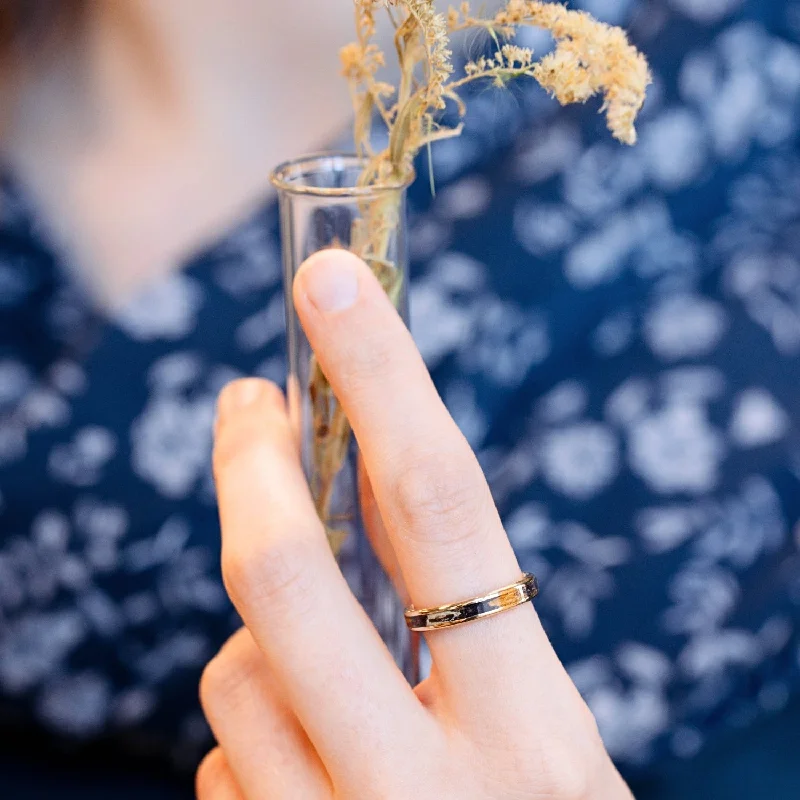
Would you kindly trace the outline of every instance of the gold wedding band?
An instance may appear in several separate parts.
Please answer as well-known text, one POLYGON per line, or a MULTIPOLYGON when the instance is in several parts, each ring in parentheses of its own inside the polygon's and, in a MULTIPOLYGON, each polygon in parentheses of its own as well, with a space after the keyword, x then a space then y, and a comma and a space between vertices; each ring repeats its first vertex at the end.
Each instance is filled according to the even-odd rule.
POLYGON ((531 601, 538 595, 538 582, 534 574, 526 573, 519 581, 483 596, 452 604, 432 608, 420 609, 409 607, 405 612, 406 625, 413 631, 424 631, 447 628, 467 622, 501 613, 531 601))

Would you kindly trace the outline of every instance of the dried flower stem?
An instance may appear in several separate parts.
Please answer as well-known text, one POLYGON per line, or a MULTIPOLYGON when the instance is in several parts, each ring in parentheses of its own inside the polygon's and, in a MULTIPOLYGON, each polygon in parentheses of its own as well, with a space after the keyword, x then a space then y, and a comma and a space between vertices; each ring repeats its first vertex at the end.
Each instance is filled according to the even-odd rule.
MULTIPOLYGON (((463 123, 443 124, 442 115, 450 102, 462 119, 467 109, 458 92, 469 84, 482 80, 502 87, 512 80, 532 77, 562 104, 583 102, 601 93, 608 126, 615 139, 632 146, 636 141, 635 121, 651 79, 646 59, 629 43, 624 31, 595 20, 586 13, 567 9, 560 3, 531 0, 511 0, 492 18, 473 16, 468 1, 442 15, 435 10, 434 0, 355 0, 356 41, 341 50, 342 71, 349 84, 354 111, 355 151, 367 162, 358 185, 380 188, 401 183, 413 175, 413 163, 419 151, 436 141, 460 135, 463 123), (472 30, 485 31, 497 47, 493 55, 467 63, 463 75, 455 77, 449 36, 472 30), (394 28, 394 46, 400 70, 397 87, 378 79, 386 57, 376 42, 376 12, 385 10, 394 28), (532 50, 512 43, 520 26, 535 26, 552 32, 556 49, 536 62, 532 50), (376 117, 388 129, 388 145, 379 152, 373 152, 372 132, 376 117)), ((310 388, 314 419, 313 455, 315 466, 313 485, 317 509, 328 530, 335 551, 345 535, 334 527, 330 509, 336 478, 345 463, 352 430, 315 358, 311 368, 310 388)), ((350 249, 369 264, 396 306, 402 294, 402 274, 387 257, 390 242, 399 225, 400 191, 382 191, 359 205, 360 217, 352 225, 350 249)))

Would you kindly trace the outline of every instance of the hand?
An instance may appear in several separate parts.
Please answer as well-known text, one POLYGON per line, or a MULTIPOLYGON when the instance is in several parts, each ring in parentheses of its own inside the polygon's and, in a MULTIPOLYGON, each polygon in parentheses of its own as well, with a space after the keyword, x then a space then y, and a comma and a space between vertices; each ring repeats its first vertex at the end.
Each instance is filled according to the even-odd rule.
MULTIPOLYGON (((228 592, 246 624, 207 667, 201 683, 202 704, 219 743, 197 772, 199 800, 312 800, 326 798, 409 800, 615 799, 632 797, 605 752, 592 716, 556 656, 530 603, 499 615, 429 634, 433 674, 414 690, 405 681, 340 574, 314 510, 281 392, 268 382, 247 379, 228 386, 220 397, 214 461, 223 530, 223 572, 228 592)), ((418 607, 435 606, 477 596, 515 581, 522 575, 477 461, 439 398, 410 335, 366 265, 343 251, 324 251, 306 262, 295 281, 295 304, 308 338, 354 429, 393 554, 411 601, 418 607)))

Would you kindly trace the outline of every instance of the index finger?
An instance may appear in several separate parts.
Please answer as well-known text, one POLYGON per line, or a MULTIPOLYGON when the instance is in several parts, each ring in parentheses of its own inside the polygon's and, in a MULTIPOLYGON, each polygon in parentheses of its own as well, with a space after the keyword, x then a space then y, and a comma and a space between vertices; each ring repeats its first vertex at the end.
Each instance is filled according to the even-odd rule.
POLYGON ((435 606, 477 596, 519 579, 520 569, 493 502, 491 494, 475 456, 440 399, 411 336, 371 271, 360 259, 345 251, 325 250, 310 258, 297 274, 293 298, 304 329, 320 363, 355 432, 380 509, 389 530, 409 593, 416 606, 435 606))

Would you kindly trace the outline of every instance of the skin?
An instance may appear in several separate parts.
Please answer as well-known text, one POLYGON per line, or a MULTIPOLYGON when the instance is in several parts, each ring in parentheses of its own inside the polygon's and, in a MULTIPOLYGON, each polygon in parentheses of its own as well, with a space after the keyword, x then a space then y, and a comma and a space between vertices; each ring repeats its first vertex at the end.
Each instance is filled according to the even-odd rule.
MULTIPOLYGON (((203 705, 219 743, 197 772, 198 800, 276 800, 280 798, 354 798, 612 800, 632 799, 603 747, 592 716, 551 647, 532 604, 427 636, 434 664, 431 676, 414 690, 407 685, 339 572, 313 508, 281 391, 267 382, 251 379, 230 384, 220 396, 214 459, 223 533, 222 566, 227 589, 245 624, 207 667, 200 686, 203 705)), ((519 579, 520 569, 475 456, 441 402, 410 335, 366 265, 344 251, 326 251, 313 256, 298 273, 293 296, 304 329, 355 430, 382 523, 379 527, 410 598, 418 608, 479 595, 519 579)))
POLYGON ((3 108, 2 155, 34 199, 39 216, 100 307, 113 310, 175 268, 202 245, 215 241, 271 194, 269 172, 282 160, 318 150, 349 125, 350 101, 345 81, 338 75, 338 49, 354 35, 351 1, 290 0, 92 0, 84 27, 47 56, 33 52, 3 108))
MULTIPOLYGON (((2 112, 2 156, 33 197, 39 217, 100 308, 113 311, 172 270, 203 245, 216 240, 272 193, 268 176, 275 165, 289 158, 323 149, 350 126, 351 104, 346 83, 339 75, 338 49, 354 37, 352 0, 94 0, 88 4, 88 19, 75 39, 43 53, 29 52, 25 70, 14 86, 0 85, 2 112)), ((385 45, 392 46, 388 23, 381 32, 385 45)))

